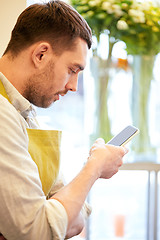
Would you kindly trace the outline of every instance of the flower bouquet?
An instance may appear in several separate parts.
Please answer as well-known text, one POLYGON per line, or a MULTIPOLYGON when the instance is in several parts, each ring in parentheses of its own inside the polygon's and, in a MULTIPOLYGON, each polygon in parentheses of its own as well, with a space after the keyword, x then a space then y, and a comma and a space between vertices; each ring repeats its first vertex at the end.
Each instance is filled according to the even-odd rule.
POLYGON ((97 38, 98 41, 100 36, 104 31, 108 31, 109 36, 112 42, 114 38, 115 41, 121 40, 126 43, 126 49, 128 54, 139 55, 156 55, 160 50, 160 6, 158 3, 154 3, 150 1, 146 1, 144 2, 136 0, 70 0, 73 6, 86 20, 92 29, 93 33, 97 38))

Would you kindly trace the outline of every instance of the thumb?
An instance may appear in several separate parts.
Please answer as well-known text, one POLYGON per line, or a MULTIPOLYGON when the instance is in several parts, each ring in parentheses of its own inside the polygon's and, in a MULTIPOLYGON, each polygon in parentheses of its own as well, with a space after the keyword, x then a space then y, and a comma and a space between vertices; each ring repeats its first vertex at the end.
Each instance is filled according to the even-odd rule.
POLYGON ((105 144, 105 142, 103 138, 97 138, 95 142, 96 143, 105 144))

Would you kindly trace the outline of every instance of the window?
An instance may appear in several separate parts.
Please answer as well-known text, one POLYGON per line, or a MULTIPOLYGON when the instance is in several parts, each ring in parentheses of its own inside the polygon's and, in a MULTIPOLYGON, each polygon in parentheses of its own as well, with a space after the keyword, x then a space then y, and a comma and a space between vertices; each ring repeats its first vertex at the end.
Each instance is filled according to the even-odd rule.
POLYGON ((99 240, 127 239, 131 240, 133 239, 146 240, 147 230, 147 193, 148 182, 147 180, 148 176, 147 172, 139 171, 131 172, 133 171, 121 171, 109 180, 98 180, 91 191, 90 198, 91 205, 93 206, 93 211, 91 219, 89 221, 89 229, 90 235, 89 239, 94 240, 101 239, 99 240))

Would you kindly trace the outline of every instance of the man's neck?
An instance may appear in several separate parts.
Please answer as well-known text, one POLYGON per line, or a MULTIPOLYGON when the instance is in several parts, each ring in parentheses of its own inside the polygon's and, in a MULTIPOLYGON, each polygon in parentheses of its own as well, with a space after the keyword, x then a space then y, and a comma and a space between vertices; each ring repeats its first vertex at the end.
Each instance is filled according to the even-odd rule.
POLYGON ((15 58, 13 59, 10 55, 6 54, 0 60, 0 71, 11 83, 22 95, 23 91, 24 86, 23 85, 25 81, 25 71, 22 70, 22 65, 23 65, 22 61, 20 66, 19 64, 20 60, 15 58))

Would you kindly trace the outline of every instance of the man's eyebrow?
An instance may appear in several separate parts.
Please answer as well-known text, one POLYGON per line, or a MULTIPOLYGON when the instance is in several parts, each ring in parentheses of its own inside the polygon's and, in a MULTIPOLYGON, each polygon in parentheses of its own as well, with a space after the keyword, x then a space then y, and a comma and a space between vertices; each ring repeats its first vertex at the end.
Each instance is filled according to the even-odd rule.
POLYGON ((84 66, 80 64, 75 64, 77 63, 73 64, 74 66, 78 68, 82 71, 84 70, 84 66))

